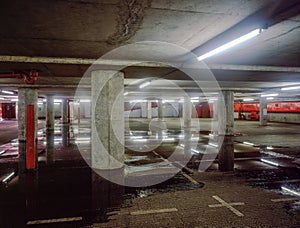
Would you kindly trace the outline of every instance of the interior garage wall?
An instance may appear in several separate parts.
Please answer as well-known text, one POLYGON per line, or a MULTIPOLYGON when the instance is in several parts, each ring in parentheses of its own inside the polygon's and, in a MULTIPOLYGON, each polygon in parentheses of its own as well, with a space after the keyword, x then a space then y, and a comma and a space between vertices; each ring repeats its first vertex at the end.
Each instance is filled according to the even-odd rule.
POLYGON ((268 116, 268 120, 271 121, 276 122, 293 123, 300 123, 300 113, 269 113, 268 116))

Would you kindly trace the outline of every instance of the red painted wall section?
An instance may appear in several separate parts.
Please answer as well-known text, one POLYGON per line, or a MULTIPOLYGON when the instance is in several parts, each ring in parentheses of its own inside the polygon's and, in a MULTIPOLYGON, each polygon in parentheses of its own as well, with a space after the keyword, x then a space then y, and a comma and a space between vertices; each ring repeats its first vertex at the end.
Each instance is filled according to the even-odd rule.
POLYGON ((34 105, 27 105, 26 108, 26 169, 35 169, 36 167, 36 157, 35 159, 36 153, 36 146, 35 127, 35 114, 34 105))
MULTIPOLYGON (((267 105, 267 111, 271 113, 300 113, 300 101, 295 101, 297 102, 268 102, 267 105)), ((238 103, 234 104, 234 111, 237 112, 240 110, 240 112, 259 112, 259 103, 257 102, 253 102, 249 103, 238 103)))

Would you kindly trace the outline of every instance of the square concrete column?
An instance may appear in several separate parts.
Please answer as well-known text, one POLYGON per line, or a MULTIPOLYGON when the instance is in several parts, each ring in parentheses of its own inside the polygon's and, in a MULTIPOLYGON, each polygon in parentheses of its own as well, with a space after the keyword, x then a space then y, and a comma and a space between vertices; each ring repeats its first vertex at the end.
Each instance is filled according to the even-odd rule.
POLYGON ((157 106, 158 104, 158 119, 162 120, 163 118, 163 104, 161 99, 159 99, 158 102, 157 106))
POLYGON ((266 126, 267 124, 268 119, 267 112, 267 101, 265 97, 261 97, 260 100, 260 126, 266 126))
POLYGON ((68 110, 68 100, 66 99, 62 99, 61 114, 62 118, 62 122, 63 124, 67 124, 68 122, 68 113, 69 115, 68 110))
POLYGON ((92 168, 97 169, 109 170, 122 168, 124 165, 124 91, 124 75, 122 72, 114 71, 108 71, 101 70, 97 71, 93 71, 91 78, 92 94, 91 98, 92 102, 92 153, 91 160, 92 168))
POLYGON ((147 101, 147 117, 148 119, 152 119, 152 102, 151 101, 147 101))
POLYGON ((233 143, 234 125, 234 95, 232 91, 223 91, 220 95, 218 101, 218 108, 217 106, 218 114, 218 125, 219 147, 219 155, 218 153, 219 169, 221 171, 233 171, 234 167, 234 147, 233 143))
POLYGON ((191 138, 191 130, 192 104, 190 97, 186 97, 184 100, 183 109, 183 118, 184 124, 183 122, 184 130, 184 149, 185 155, 187 155, 188 156, 191 152, 192 145, 190 144, 192 143, 191 138))
POLYGON ((37 151, 37 129, 38 125, 37 122, 38 118, 37 105, 38 93, 37 89, 27 88, 19 88, 18 93, 18 128, 19 150, 19 172, 22 173, 28 169, 36 169, 38 160, 37 151))
POLYGON ((54 106, 54 98, 52 95, 48 95, 47 97, 46 108, 46 143, 47 141, 46 147, 46 151, 47 163, 52 163, 54 160, 54 123, 55 119, 54 106))

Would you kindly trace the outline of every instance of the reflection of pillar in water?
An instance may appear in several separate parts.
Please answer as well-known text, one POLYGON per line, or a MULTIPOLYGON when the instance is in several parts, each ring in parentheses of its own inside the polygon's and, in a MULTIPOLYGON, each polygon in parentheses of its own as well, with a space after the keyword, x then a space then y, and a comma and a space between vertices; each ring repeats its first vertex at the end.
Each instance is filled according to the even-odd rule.
POLYGON ((106 213, 107 208, 117 208, 121 206, 123 202, 123 196, 125 192, 124 185, 120 183, 124 183, 124 169, 118 169, 112 170, 100 170, 101 177, 100 175, 92 171, 92 204, 91 217, 92 221, 104 222, 108 220, 108 216, 106 213), (118 185, 106 179, 116 180, 119 184, 118 185), (105 180, 102 176, 105 176, 105 180))
POLYGON ((24 218, 25 216, 25 221, 28 221, 36 217, 36 216, 39 212, 39 207, 38 198, 39 200, 38 193, 38 173, 36 172, 31 172, 27 173, 24 173, 19 175, 19 186, 21 194, 24 196, 25 212, 24 218))
POLYGON ((69 124, 65 124, 63 125, 62 126, 62 145, 64 146, 68 146, 69 144, 69 124))
POLYGON ((46 137, 46 156, 47 164, 49 164, 53 163, 55 159, 54 156, 54 148, 55 150, 54 143, 54 129, 52 130, 47 130, 46 137))
POLYGON ((46 111, 46 140, 47 144, 46 145, 46 149, 47 163, 52 163, 54 160, 54 97, 52 96, 47 96, 46 111))

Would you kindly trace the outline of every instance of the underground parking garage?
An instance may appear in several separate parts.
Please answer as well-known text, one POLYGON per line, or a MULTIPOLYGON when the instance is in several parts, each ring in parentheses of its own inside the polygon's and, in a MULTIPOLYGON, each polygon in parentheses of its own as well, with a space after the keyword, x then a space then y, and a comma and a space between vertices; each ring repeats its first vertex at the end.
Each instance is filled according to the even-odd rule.
POLYGON ((300 78, 299 54, 300 1, 256 1, 236 0, 228 1, 162 0, 121 1, 117 0, 27 1, 16 1, 1 2, 0 59, 0 227, 243 227, 298 227, 300 223, 300 143, 300 78))

